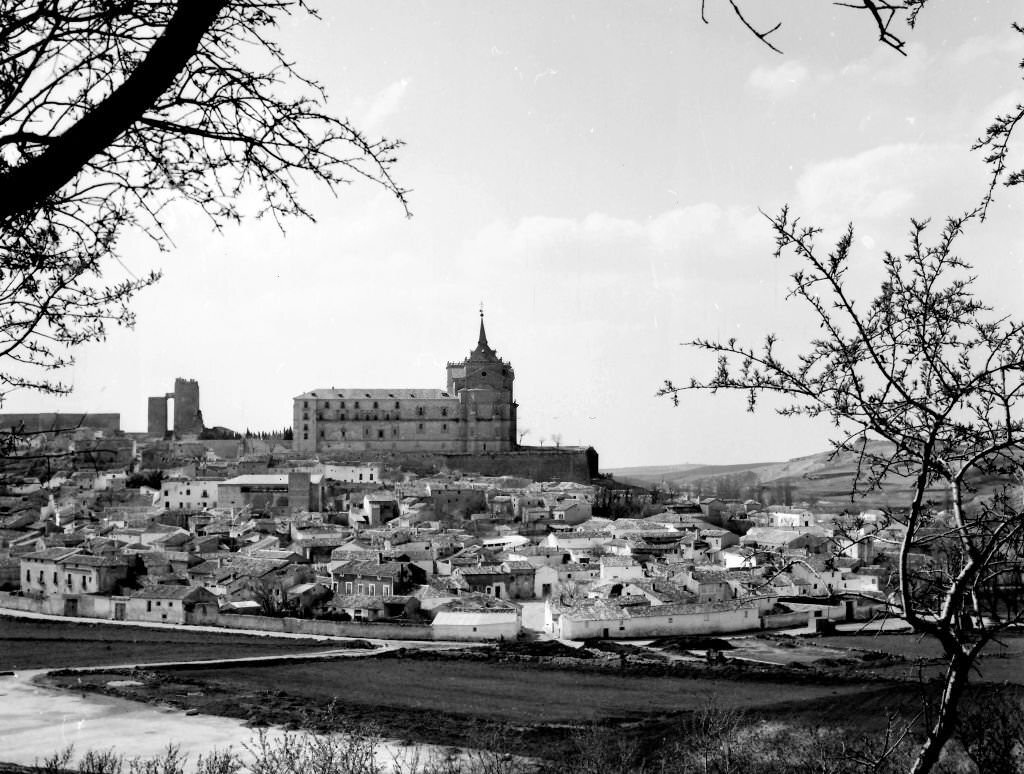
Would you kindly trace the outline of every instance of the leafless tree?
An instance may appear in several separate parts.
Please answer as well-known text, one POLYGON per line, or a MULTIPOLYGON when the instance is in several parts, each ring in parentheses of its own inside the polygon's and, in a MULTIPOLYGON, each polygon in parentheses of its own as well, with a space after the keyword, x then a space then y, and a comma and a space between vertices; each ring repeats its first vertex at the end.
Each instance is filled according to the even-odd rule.
POLYGON ((791 296, 809 307, 821 332, 795 359, 778 355, 776 337, 769 333, 760 347, 700 339, 689 344, 718 356, 718 368, 710 380, 692 380, 683 387, 667 381, 660 392, 676 401, 684 390, 739 390, 747 394, 749 410, 754 410, 764 394, 783 398, 779 413, 791 417, 828 417, 836 429, 835 452, 853 453, 859 461, 853 493, 865 494, 880 487, 889 475, 913 480, 913 495, 902 521, 904 536, 898 552, 897 591, 891 601, 893 612, 942 643, 948 663, 940 704, 912 771, 929 772, 955 729, 957 705, 979 653, 1001 630, 1021 617, 1000 601, 999 589, 1019 583, 1024 524, 1018 487, 979 495, 973 484, 994 478, 1019 482, 1024 463, 1021 453, 1024 397, 1024 323, 997 316, 973 294, 971 267, 952 250, 966 223, 980 217, 980 209, 948 221, 934 244, 926 244, 927 222, 913 221, 906 255, 885 254, 879 291, 867 306, 855 303, 845 280, 854 240, 851 226, 831 251, 823 255, 814 242, 820 230, 800 223, 785 209, 770 221, 776 237, 776 256, 792 251, 801 265, 792 275, 791 296), (940 516, 927 500, 930 488, 948 490, 951 512, 940 516), (913 555, 934 552, 941 544, 943 562, 917 566, 913 555))
POLYGON ((399 141, 367 138, 348 122, 325 113, 325 95, 319 84, 300 75, 273 37, 276 22, 292 14, 316 15, 304 0, 6 0, 0 8, 0 398, 20 387, 59 393, 69 390, 53 373, 71 362, 74 347, 104 338, 110 325, 130 326, 135 320, 128 304, 138 292, 158 279, 156 272, 139 276, 119 262, 116 243, 127 231, 142 230, 164 248, 170 243, 164 226, 168 207, 177 201, 191 204, 218 228, 247 214, 240 201, 253 197, 253 215, 312 217, 301 201, 300 188, 310 179, 331 187, 363 177, 381 185, 406 206, 406 193, 390 176, 399 141))

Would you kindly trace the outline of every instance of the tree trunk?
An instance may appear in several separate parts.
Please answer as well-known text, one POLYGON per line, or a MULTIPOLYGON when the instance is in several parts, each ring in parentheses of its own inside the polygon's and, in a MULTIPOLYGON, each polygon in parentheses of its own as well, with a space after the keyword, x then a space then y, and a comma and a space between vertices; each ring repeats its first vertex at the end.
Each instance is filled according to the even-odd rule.
POLYGON ((122 84, 96 105, 90 107, 79 120, 62 134, 49 142, 43 151, 0 176, 0 222, 31 212, 73 179, 88 161, 106 148, 135 123, 171 85, 197 51, 203 38, 229 0, 178 0, 175 12, 147 55, 122 84))
POLYGON ((944 747, 955 731, 958 705, 968 681, 972 660, 962 652, 956 652, 950 659, 945 677, 942 695, 935 720, 910 770, 910 774, 929 774, 938 761, 944 747))

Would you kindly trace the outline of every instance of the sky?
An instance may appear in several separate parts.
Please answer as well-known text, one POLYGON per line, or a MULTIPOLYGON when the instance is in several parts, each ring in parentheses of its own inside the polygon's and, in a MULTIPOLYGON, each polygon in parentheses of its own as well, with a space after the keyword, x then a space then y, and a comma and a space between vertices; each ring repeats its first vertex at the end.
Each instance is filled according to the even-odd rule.
MULTIPOLYGON (((741 26, 725 0, 708 0, 705 25, 697 3, 619 2, 314 0, 322 18, 285 18, 277 35, 299 70, 327 86, 328 108, 368 133, 404 139, 394 176, 410 193, 411 218, 382 190, 364 180, 333 193, 301 179, 300 192, 317 222, 246 221, 217 232, 192 211, 175 209, 168 227, 175 247, 162 255, 144 239, 129 235, 120 246, 124 264, 137 275, 159 266, 164 278, 137 298, 137 325, 77 350, 77 363, 62 376, 75 390, 64 399, 16 392, 2 410, 120 412, 123 430, 146 430, 146 397, 171 391, 176 375, 199 380, 205 424, 264 431, 291 425, 292 397, 319 387, 444 387, 446 362, 464 358, 476 343, 479 307, 483 304, 489 341, 515 368, 520 430, 527 444, 593 445, 604 468, 684 463, 737 463, 786 459, 827 449, 830 427, 763 411, 747 414, 743 396, 685 393, 677 407, 655 394, 664 380, 711 376, 714 358, 682 344, 695 338, 730 338, 757 344, 770 330, 778 333, 782 352, 797 352, 818 327, 786 292, 795 257, 772 258, 774 243, 766 216, 784 206, 824 229, 823 246, 853 221, 857 238, 851 282, 865 301, 877 283, 883 252, 904 250, 910 217, 941 219, 972 207, 987 187, 986 170, 971 144, 996 114, 1024 98, 1018 62, 1024 57, 1024 37, 1009 30, 1014 8, 1009 2, 932 3, 922 12, 904 57, 881 45, 867 15, 826 3, 748 2, 752 22, 783 25, 772 39, 785 54, 770 51, 741 26)), ((986 223, 968 233, 960 252, 977 267, 979 295, 1000 310, 1019 313, 1024 263, 1021 193, 1000 191, 986 223)))

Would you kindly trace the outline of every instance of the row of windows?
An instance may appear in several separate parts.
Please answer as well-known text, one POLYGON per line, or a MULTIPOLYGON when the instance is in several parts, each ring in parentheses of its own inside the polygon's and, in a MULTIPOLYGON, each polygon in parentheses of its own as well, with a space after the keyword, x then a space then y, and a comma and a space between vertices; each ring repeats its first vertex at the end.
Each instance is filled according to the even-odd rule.
MULTIPOLYGON (((362 416, 356 415, 352 416, 353 421, 368 420, 377 420, 380 415, 376 414, 370 414, 368 410, 362 416)), ((337 415, 333 417, 333 421, 348 421, 348 414, 343 411, 339 411, 337 415)), ((316 421, 332 421, 332 417, 326 415, 321 411, 317 411, 316 416, 316 421)), ((382 417, 386 420, 401 420, 401 415, 397 413, 393 415, 389 412, 385 412, 382 417)), ((420 406, 415 411, 416 416, 426 416, 426 411, 424 407, 420 406)), ((443 417, 449 417, 449 409, 443 406, 439 414, 443 417)), ((310 416, 309 411, 303 411, 303 420, 308 421, 310 416)))
MULTIPOLYGON (((81 590, 85 591, 88 585, 95 585, 96 581, 90 576, 79 576, 81 590)), ((73 590, 73 574, 66 574, 65 583, 67 590, 73 590)), ((44 584, 44 575, 41 569, 37 574, 37 582, 40 586, 44 584)), ((52 573, 52 585, 57 586, 59 582, 58 580, 59 576, 57 570, 52 573)), ((26 582, 31 584, 31 570, 26 570, 26 582)))
MULTIPOLYGON (((373 436, 374 432, 372 428, 367 427, 363 427, 362 438, 369 438, 373 436)), ((381 428, 376 428, 376 437, 379 439, 384 439, 386 435, 385 429, 381 428)), ((399 434, 399 427, 391 427, 391 437, 397 438, 399 434)), ((417 428, 417 433, 425 433, 425 423, 418 423, 417 428)), ((308 439, 308 435, 309 427, 307 423, 303 425, 304 438, 308 439)), ((340 432, 340 437, 344 439, 348 437, 348 431, 342 428, 340 432)), ((441 432, 448 433, 449 427, 446 422, 441 425, 441 432)), ((325 430, 319 430, 319 438, 325 438, 325 430)))
MULTIPOLYGON (((327 409, 332 408, 331 401, 323 401, 322 408, 327 409)), ((342 400, 337 402, 339 408, 343 409, 346 408, 346 402, 342 400)), ((372 408, 376 409, 380 407, 380 401, 372 401, 372 408)), ((358 409, 361 406, 360 401, 353 401, 353 407, 358 409)), ((303 409, 309 409, 309 401, 303 401, 303 409)), ((400 408, 400 401, 394 401, 394 408, 400 408)), ((316 402, 314 402, 314 408, 317 408, 316 402)))
MULTIPOLYGON (((377 584, 373 583, 368 583, 358 582, 354 583, 350 581, 345 583, 345 594, 349 595, 353 594, 353 587, 358 595, 364 595, 375 596, 376 592, 377 584)), ((390 596, 391 592, 391 588, 390 584, 380 583, 381 596, 390 596)))

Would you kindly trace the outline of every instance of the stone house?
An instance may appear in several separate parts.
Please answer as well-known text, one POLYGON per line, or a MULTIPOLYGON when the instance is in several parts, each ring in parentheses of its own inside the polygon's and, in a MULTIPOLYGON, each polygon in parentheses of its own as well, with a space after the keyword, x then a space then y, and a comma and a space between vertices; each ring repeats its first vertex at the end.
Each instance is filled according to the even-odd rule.
POLYGON ((216 623, 218 615, 218 598, 205 588, 176 585, 156 585, 134 592, 127 600, 125 611, 125 620, 181 624, 189 624, 216 623))
POLYGON ((623 638, 725 633, 759 628, 760 622, 756 604, 743 602, 693 604, 687 603, 656 605, 634 605, 622 606, 611 600, 584 600, 566 607, 549 598, 545 611, 545 629, 554 636, 562 639, 623 638))
POLYGON ((348 596, 352 595, 384 598, 408 593, 414 586, 426 581, 426 575, 422 569, 413 563, 393 562, 379 562, 375 560, 349 560, 332 564, 332 587, 336 594, 348 596))
POLYGON ((601 580, 628 579, 638 579, 644 577, 643 566, 630 556, 606 555, 599 558, 600 576, 601 580))
POLYGON ((51 547, 20 555, 20 579, 22 591, 29 595, 42 596, 59 593, 61 589, 61 572, 58 561, 79 552, 79 548, 59 547, 51 547))
POLYGON ((536 571, 533 565, 524 561, 507 561, 500 564, 495 564, 457 567, 453 568, 453 574, 462 578, 467 584, 470 591, 488 595, 500 599, 514 599, 533 598, 535 594, 534 584, 536 571))

